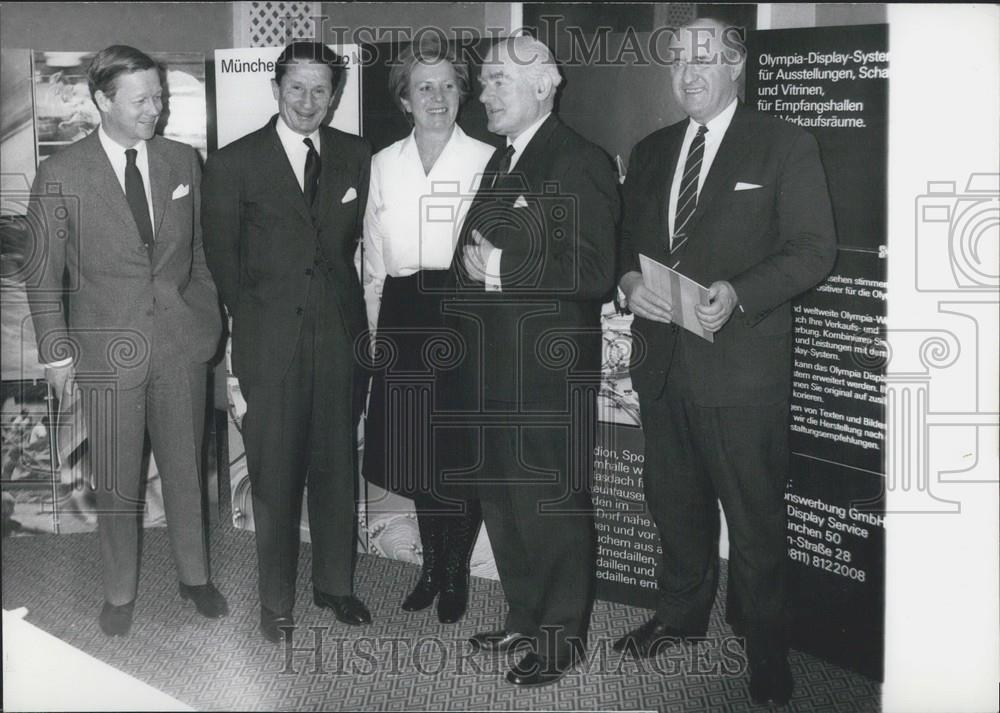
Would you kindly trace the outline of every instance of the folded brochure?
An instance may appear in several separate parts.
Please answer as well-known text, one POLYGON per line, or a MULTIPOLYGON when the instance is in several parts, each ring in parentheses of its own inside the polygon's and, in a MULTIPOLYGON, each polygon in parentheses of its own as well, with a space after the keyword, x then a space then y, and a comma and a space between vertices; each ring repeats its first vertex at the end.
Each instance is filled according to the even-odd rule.
POLYGON ((709 302, 708 289, 677 271, 640 253, 640 264, 645 287, 670 302, 673 308, 673 322, 710 342, 714 342, 714 335, 702 327, 695 313, 695 307, 699 305, 707 306, 709 302))

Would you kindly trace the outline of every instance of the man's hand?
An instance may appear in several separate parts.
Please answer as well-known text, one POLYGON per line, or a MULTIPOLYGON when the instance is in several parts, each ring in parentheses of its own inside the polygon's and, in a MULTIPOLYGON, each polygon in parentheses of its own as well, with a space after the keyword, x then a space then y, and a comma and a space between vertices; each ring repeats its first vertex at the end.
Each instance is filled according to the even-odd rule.
POLYGON ((484 238, 478 230, 473 229, 471 234, 472 242, 463 249, 463 267, 470 278, 477 282, 485 282, 487 260, 494 248, 493 244, 484 238))
POLYGON ((641 272, 633 271, 624 275, 618 283, 626 297, 629 309, 635 314, 646 319, 666 323, 672 323, 672 305, 669 300, 664 299, 645 287, 641 272))
POLYGON ((45 368, 45 377, 58 401, 61 408, 65 408, 73 400, 74 380, 74 372, 72 364, 53 367, 49 366, 45 368))
POLYGON ((709 305, 705 306, 699 305, 695 307, 695 313, 699 322, 704 329, 713 333, 718 331, 727 322, 739 301, 734 289, 728 281, 718 281, 711 284, 709 288, 709 305))

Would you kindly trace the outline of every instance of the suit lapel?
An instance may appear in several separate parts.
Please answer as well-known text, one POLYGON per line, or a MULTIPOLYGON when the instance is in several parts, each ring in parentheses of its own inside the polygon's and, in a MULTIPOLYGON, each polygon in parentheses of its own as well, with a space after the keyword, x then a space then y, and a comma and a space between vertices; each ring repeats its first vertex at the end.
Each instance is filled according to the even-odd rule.
POLYGON ((476 228, 481 211, 490 211, 489 204, 496 201, 511 207, 518 197, 532 190, 531 179, 545 164, 552 135, 560 124, 554 112, 539 128, 520 156, 516 164, 506 177, 498 177, 495 184, 491 186, 506 148, 506 144, 497 148, 484 169, 482 181, 465 220, 460 239, 453 254, 451 271, 453 283, 467 288, 471 287, 470 294, 477 295, 482 290, 475 287, 477 283, 468 282, 462 271, 462 251, 471 239, 471 231, 476 228))
POLYGON ((339 207, 347 191, 351 186, 351 177, 347 175, 343 168, 338 162, 339 154, 336 135, 331 131, 321 128, 321 144, 320 148, 321 170, 319 191, 316 199, 318 203, 315 209, 318 223, 322 224, 330 210, 335 206, 339 207))
POLYGON ((275 127, 277 115, 271 121, 269 143, 271 151, 270 161, 274 169, 273 174, 276 184, 275 195, 287 195, 292 205, 302 218, 308 222, 312 220, 307 202, 275 127))
POLYGON ((462 256, 464 248, 470 243, 472 230, 477 227, 478 214, 489 201, 500 199, 493 193, 500 187, 498 179, 494 185, 494 178, 505 150, 505 145, 496 149, 484 169, 480 185, 465 218, 460 236, 453 253, 449 278, 452 284, 465 287, 474 286, 464 274, 462 267, 462 256))
POLYGON ((171 188, 174 184, 174 176, 172 168, 160 150, 156 137, 147 143, 147 148, 149 167, 149 181, 152 194, 155 240, 160 240, 160 230, 167 206, 171 200, 171 188))
POLYGON ((742 164, 743 157, 749 149, 752 139, 752 135, 745 110, 739 105, 721 143, 707 175, 698 199, 696 210, 690 222, 689 232, 694 232, 703 216, 708 212, 713 201, 722 194, 730 183, 729 178, 742 164))
POLYGON ((99 197, 105 204, 110 215, 114 216, 121 222, 126 234, 133 240, 142 245, 136 224, 126 200, 124 192, 105 151, 104 151, 96 130, 84 139, 87 155, 82 162, 85 180, 89 185, 91 193, 99 197))
POLYGON ((658 156, 651 157, 652 161, 664 161, 665 170, 656 171, 654 175, 659 179, 654 188, 653 195, 658 199, 659 209, 659 223, 662 227, 662 234, 660 240, 664 250, 669 251, 670 239, 670 226, 669 217, 670 195, 674 178, 687 125, 686 121, 679 124, 679 130, 673 131, 666 136, 658 156))
MULTIPOLYGON (((550 153, 553 147, 551 141, 556 130, 561 125, 554 112, 538 129, 525 148, 511 172, 510 176, 520 175, 527 179, 528 185, 524 186, 519 182, 508 184, 509 188, 517 190, 522 193, 540 188, 531 185, 531 177, 538 175, 547 167, 550 153)), ((511 197, 511 203, 516 199, 516 195, 511 197)))
POLYGON ((470 214, 475 207, 485 201, 499 185, 499 176, 496 175, 506 147, 506 145, 496 149, 483 170, 483 174, 479 188, 470 208, 470 214))

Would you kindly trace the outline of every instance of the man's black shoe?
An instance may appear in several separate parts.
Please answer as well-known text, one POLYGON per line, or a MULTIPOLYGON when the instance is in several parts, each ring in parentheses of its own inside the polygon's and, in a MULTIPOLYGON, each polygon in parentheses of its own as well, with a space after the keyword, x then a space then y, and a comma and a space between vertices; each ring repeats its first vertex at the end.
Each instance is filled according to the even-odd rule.
POLYGON ((699 635, 692 632, 687 632, 662 623, 654 616, 647 622, 618 639, 613 645, 614 651, 630 653, 639 658, 646 658, 653 657, 670 647, 680 645, 685 639, 699 635))
POLYGON ((583 656, 573 652, 551 659, 544 658, 532 651, 511 668, 506 675, 506 680, 515 685, 527 687, 550 685, 561 679, 566 673, 583 660, 583 656))
POLYGON ((503 630, 498 630, 476 634, 468 640, 474 651, 495 652, 501 653, 511 650, 515 650, 532 643, 531 638, 520 633, 503 630))
POLYGON ((286 636, 290 642, 294 626, 294 621, 291 612, 280 614, 273 612, 262 605, 260 616, 260 624, 259 629, 264 638, 273 643, 281 643, 286 636))
POLYGON ((202 616, 213 619, 226 616, 229 612, 226 600, 211 582, 201 585, 187 585, 182 582, 178 584, 180 594, 183 599, 193 601, 197 610, 202 616))
POLYGON ((331 609, 340 622, 350 625, 361 625, 371 623, 371 616, 368 610, 360 600, 352 595, 335 596, 324 593, 314 587, 314 602, 318 607, 331 609))
POLYGON ((108 636, 124 636, 129 632, 132 622, 135 600, 123 605, 113 605, 105 601, 99 616, 99 625, 104 634, 108 636))

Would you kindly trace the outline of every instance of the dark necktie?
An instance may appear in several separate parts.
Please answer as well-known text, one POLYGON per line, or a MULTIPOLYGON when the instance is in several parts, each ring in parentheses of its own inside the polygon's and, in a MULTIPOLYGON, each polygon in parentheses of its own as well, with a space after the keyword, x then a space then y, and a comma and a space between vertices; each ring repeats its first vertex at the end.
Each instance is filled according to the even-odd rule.
MULTIPOLYGON (((674 223, 674 229, 670 244, 671 259, 677 258, 680 250, 686 243, 688 238, 687 227, 696 210, 698 198, 698 184, 704 153, 706 126, 700 125, 698 131, 689 148, 685 163, 678 197, 674 223)), ((679 260, 672 266, 676 268, 679 260)))
POLYGON ((457 259, 464 247, 471 244, 473 229, 477 228, 484 233, 483 220, 493 220, 491 205, 496 198, 489 193, 510 170, 511 161, 515 151, 513 145, 508 145, 504 150, 497 148, 487 167, 487 169, 499 153, 500 159, 494 172, 490 176, 488 171, 484 171, 483 182, 466 218, 464 234, 464 238, 456 248, 454 265, 461 265, 461 260, 457 259), (486 178, 490 180, 486 186, 486 178))
POLYGON ((490 188, 494 187, 499 179, 510 171, 511 163, 515 150, 513 145, 508 145, 504 151, 495 173, 494 173, 490 188))
POLYGON ((125 179, 125 189, 126 199, 137 226, 140 237, 148 252, 152 250, 154 239, 148 204, 142 177, 136 163, 137 150, 133 148, 125 151, 126 156, 125 179))
POLYGON ((305 166, 303 191, 309 205, 313 206, 318 191, 321 168, 321 162, 320 157, 314 146, 313 142, 310 138, 306 138, 302 140, 308 149, 305 166))

